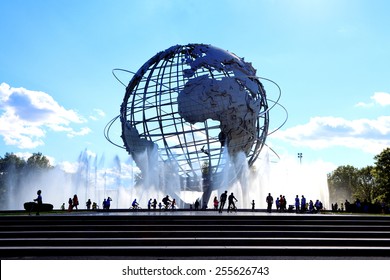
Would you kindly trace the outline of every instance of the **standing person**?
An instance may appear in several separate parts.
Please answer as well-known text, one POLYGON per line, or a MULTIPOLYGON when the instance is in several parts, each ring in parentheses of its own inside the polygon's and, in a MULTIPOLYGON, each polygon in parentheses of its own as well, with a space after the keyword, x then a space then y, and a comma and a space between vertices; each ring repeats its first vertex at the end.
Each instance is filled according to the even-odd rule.
POLYGON ((283 196, 283 204, 282 202, 283 206, 283 211, 286 211, 287 209, 287 201, 284 195, 283 196))
POLYGON ((301 197, 301 212, 305 212, 306 210, 306 199, 303 194, 301 197))
POLYGON ((150 198, 148 202, 148 210, 151 210, 152 200, 152 198, 150 198))
POLYGON ((273 198, 271 194, 272 193, 269 193, 266 199, 267 207, 267 212, 270 213, 271 213, 272 209, 273 202, 273 198))
POLYGON ((106 201, 106 210, 109 210, 110 208, 110 204, 112 200, 111 197, 108 197, 106 201))
POLYGON ((313 213, 314 209, 314 205, 312 200, 310 200, 309 203, 309 212, 312 213, 313 213))
POLYGON ((73 208, 73 203, 72 198, 69 198, 68 203, 68 211, 71 212, 73 208))
POLYGON ((218 202, 217 196, 215 196, 213 201, 214 209, 217 210, 218 210, 219 200, 218 202))
POLYGON ((252 200, 252 204, 251 202, 252 208, 252 212, 256 211, 255 210, 255 200, 252 200))
POLYGON ((86 203, 87 210, 90 210, 91 206, 92 203, 90 199, 88 199, 88 201, 86 203))
POLYGON ((173 211, 176 207, 176 201, 174 197, 171 204, 171 208, 173 211))
POLYGON ((102 205, 104 211, 105 210, 107 209, 107 200, 104 198, 102 205))
POLYGON ((33 200, 36 202, 37 202, 36 209, 36 215, 40 215, 40 210, 42 206, 42 199, 41 192, 42 194, 41 190, 38 190, 37 193, 37 198, 33 200))
POLYGON ((300 200, 298 195, 296 195, 295 202, 296 213, 297 213, 300 211, 300 207, 299 209, 300 205, 300 200))
POLYGON ((77 208, 75 209, 78 210, 78 207, 79 203, 77 195, 75 194, 73 198, 73 207, 77 208))
POLYGON ((227 189, 225 192, 221 194, 220 199, 219 213, 222 213, 223 209, 227 199, 227 189))
POLYGON ((276 206, 276 209, 278 213, 280 210, 280 201, 278 196, 275 202, 276 206))
POLYGON ((155 211, 157 206, 157 201, 155 198, 152 203, 152 206, 155 211))
POLYGON ((199 209, 199 205, 200 205, 199 199, 196 199, 195 204, 194 202, 194 206, 195 210, 198 210, 199 209))
POLYGON ((280 210, 279 208, 280 212, 283 212, 284 206, 284 200, 282 195, 281 194, 279 198, 280 210))
POLYGON ((237 213, 236 205, 235 207, 235 202, 239 201, 235 198, 235 197, 233 193, 233 192, 229 195, 228 200, 228 207, 227 211, 228 213, 231 208, 232 212, 234 209, 237 213))

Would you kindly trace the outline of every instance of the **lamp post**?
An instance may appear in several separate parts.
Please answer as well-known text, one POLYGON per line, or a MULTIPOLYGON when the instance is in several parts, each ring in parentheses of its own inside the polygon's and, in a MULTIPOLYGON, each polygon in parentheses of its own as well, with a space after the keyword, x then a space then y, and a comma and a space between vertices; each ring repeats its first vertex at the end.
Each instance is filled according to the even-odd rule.
POLYGON ((302 153, 298 153, 298 157, 301 165, 302 162, 302 158, 303 154, 302 153))

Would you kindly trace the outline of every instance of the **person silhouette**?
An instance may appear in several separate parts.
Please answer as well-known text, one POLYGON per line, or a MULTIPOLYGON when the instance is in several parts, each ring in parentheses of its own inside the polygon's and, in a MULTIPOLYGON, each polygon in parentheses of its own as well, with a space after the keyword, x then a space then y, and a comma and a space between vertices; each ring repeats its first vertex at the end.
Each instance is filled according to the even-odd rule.
POLYGON ((235 197, 233 193, 233 192, 229 195, 228 200, 228 205, 227 212, 235 210, 233 211, 237 212, 236 205, 235 207, 235 202, 239 201, 235 198, 235 197))
POLYGON ((35 201, 33 202, 37 202, 36 207, 36 215, 40 215, 40 211, 42 206, 42 199, 41 192, 42 194, 41 190, 38 190, 37 193, 37 198, 33 200, 35 201))
POLYGON ((272 210, 273 198, 271 194, 272 193, 269 193, 266 199, 267 205, 267 212, 270 213, 271 213, 272 210))
POLYGON ((223 209, 227 199, 227 189, 225 192, 221 194, 220 199, 219 213, 222 213, 223 209))

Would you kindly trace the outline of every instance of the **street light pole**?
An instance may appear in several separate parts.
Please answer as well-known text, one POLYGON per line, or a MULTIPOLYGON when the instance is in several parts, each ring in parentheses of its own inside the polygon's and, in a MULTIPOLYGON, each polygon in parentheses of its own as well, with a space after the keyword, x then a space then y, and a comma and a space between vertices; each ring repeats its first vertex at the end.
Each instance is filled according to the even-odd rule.
POLYGON ((302 155, 302 153, 298 153, 298 157, 301 165, 302 162, 303 153, 302 155))

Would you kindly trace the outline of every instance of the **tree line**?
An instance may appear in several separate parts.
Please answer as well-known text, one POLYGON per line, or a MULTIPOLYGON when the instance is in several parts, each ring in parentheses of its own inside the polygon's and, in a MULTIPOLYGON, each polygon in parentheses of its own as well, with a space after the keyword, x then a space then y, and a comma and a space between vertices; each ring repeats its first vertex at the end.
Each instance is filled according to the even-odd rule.
POLYGON ((330 202, 335 203, 339 205, 347 200, 352 203, 356 201, 370 205, 390 205, 390 148, 386 148, 379 154, 374 157, 375 162, 373 166, 368 166, 361 168, 357 168, 350 165, 341 166, 327 175, 330 202))
POLYGON ((17 189, 23 177, 25 177, 29 174, 44 171, 53 168, 50 164, 49 159, 45 156, 40 153, 34 153, 26 160, 12 153, 6 153, 4 157, 0 157, 0 202, 3 206, 10 194, 10 185, 15 186, 17 189))

